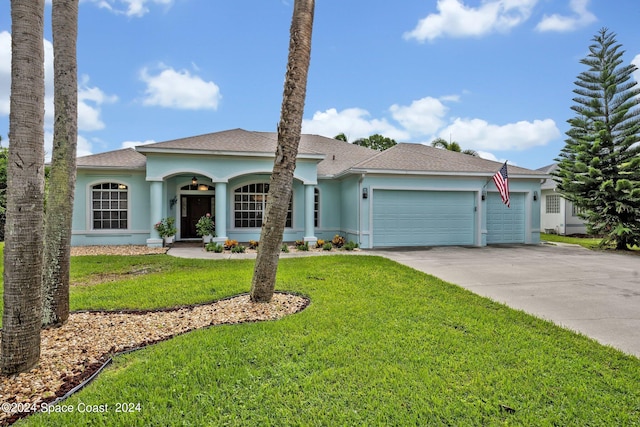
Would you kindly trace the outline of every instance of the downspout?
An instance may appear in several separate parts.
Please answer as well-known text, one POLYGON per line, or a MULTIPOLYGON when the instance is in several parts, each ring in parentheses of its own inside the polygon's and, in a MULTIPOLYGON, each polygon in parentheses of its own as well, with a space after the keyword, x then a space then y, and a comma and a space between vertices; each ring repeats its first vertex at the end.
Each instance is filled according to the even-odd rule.
POLYGON ((361 237, 362 233, 361 226, 361 206, 362 200, 361 196, 362 192, 362 184, 366 174, 362 173, 358 181, 358 192, 357 196, 358 200, 357 209, 357 217, 358 239, 358 244, 361 248, 362 244, 361 237))

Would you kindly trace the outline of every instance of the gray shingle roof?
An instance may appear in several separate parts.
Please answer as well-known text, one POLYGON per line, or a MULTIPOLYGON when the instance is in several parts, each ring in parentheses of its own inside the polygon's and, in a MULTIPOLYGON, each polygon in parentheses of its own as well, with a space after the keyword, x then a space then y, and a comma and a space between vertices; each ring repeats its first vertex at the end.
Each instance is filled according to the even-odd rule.
MULTIPOLYGON (((143 152, 149 152, 163 150, 204 151, 214 153, 256 153, 271 154, 275 153, 277 144, 277 138, 271 137, 270 133, 248 131, 241 129, 236 129, 232 130, 224 131, 177 139, 137 147, 138 151, 143 152)), ((322 154, 311 150, 304 150, 302 146, 299 149, 299 154, 322 154)))
MULTIPOLYGON (((555 171, 558 170, 558 163, 554 163, 543 167, 536 170, 541 171, 546 174, 550 174, 555 171)), ((557 187, 557 183, 551 178, 544 182, 541 187, 542 190, 550 189, 554 189, 557 187)))
MULTIPOLYGON (((420 144, 408 143, 400 143, 354 166, 355 170, 374 171, 372 170, 405 172, 458 173, 483 174, 492 174, 498 171, 502 163, 484 159, 466 154, 446 150, 420 144)), ((509 175, 539 175, 544 176, 545 172, 535 171, 515 166, 509 165, 508 170, 509 175)))
MULTIPOLYGON (((352 171, 356 173, 369 171, 432 173, 494 174, 500 167, 500 163, 460 153, 453 152, 419 144, 402 143, 382 152, 321 136, 305 134, 300 137, 299 156, 325 157, 318 163, 318 177, 329 177, 346 174, 352 171)), ((135 149, 124 149, 77 158, 77 163, 80 168, 144 169, 146 162, 146 153, 178 151, 187 152, 205 152, 213 154, 227 154, 250 155, 255 154, 273 156, 277 145, 277 134, 273 132, 254 132, 241 129, 234 129, 140 146, 135 149)), ((545 176, 545 172, 526 169, 509 165, 509 175, 545 176)))
MULTIPOLYGON (((358 163, 377 154, 378 151, 352 144, 342 141, 317 135, 303 134, 301 137, 299 149, 300 152, 319 152, 326 156, 318 165, 318 176, 325 177, 333 176, 347 170, 358 163)), ((267 136, 277 142, 277 133, 263 133, 267 136)))
POLYGON ((127 169, 144 169, 146 165, 146 156, 131 148, 130 148, 102 153, 79 157, 77 159, 77 166, 80 168, 104 168, 127 169))

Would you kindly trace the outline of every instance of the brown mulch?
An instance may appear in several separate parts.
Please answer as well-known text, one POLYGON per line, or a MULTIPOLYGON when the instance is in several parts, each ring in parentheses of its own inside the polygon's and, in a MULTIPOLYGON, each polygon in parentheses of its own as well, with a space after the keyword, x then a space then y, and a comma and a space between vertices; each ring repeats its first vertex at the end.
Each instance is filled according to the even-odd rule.
MULTIPOLYGON (((11 376, 0 375, 0 425, 8 425, 35 410, 41 409, 43 403, 50 404, 84 382, 107 363, 114 354, 159 342, 189 331, 214 325, 273 320, 298 312, 309 304, 306 298, 292 294, 276 293, 270 303, 251 303, 248 295, 242 295, 208 304, 146 312, 83 312, 71 313, 68 322, 60 328, 46 329, 41 332, 41 354, 39 366, 28 372, 11 376), (23 414, 15 413, 27 403, 34 405, 23 414)), ((74 248, 75 255, 96 255, 111 251, 113 247, 102 251, 97 247, 74 248)), ((121 248, 120 254, 140 255, 150 253, 146 247, 126 246, 121 248)))

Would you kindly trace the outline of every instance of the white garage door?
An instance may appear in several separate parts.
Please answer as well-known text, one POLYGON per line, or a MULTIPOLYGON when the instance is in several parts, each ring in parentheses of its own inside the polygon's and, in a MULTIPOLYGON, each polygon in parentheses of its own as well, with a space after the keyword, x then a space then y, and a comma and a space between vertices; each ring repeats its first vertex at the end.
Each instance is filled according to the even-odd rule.
POLYGON ((525 243, 525 199, 524 193, 510 193, 510 208, 503 204, 499 193, 489 193, 487 199, 487 244, 514 243, 525 243))
POLYGON ((416 191, 374 190, 373 195, 373 247, 409 246, 464 245, 474 245, 475 192, 416 191))

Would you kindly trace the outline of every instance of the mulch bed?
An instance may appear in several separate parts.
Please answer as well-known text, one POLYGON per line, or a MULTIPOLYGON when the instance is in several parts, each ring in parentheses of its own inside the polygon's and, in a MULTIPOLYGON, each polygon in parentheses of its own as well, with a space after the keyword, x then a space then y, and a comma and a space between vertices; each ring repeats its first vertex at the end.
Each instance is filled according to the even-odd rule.
MULTIPOLYGON (((214 325, 273 320, 301 311, 309 304, 308 299, 294 294, 276 293, 270 303, 251 303, 247 294, 206 304, 153 311, 128 311, 113 312, 95 311, 71 313, 68 321, 60 328, 46 329, 41 332, 41 356, 39 365, 28 372, 10 376, 0 375, 0 425, 8 425, 42 407, 44 403, 51 404, 66 397, 110 361, 114 354, 143 347, 193 330, 214 325), (25 412, 16 412, 26 405, 30 405, 25 412)), ((117 254, 138 255, 166 252, 166 248, 149 248, 142 246, 125 246, 117 254)), ((73 256, 86 255, 114 254, 114 247, 95 247, 73 248, 73 256)))

